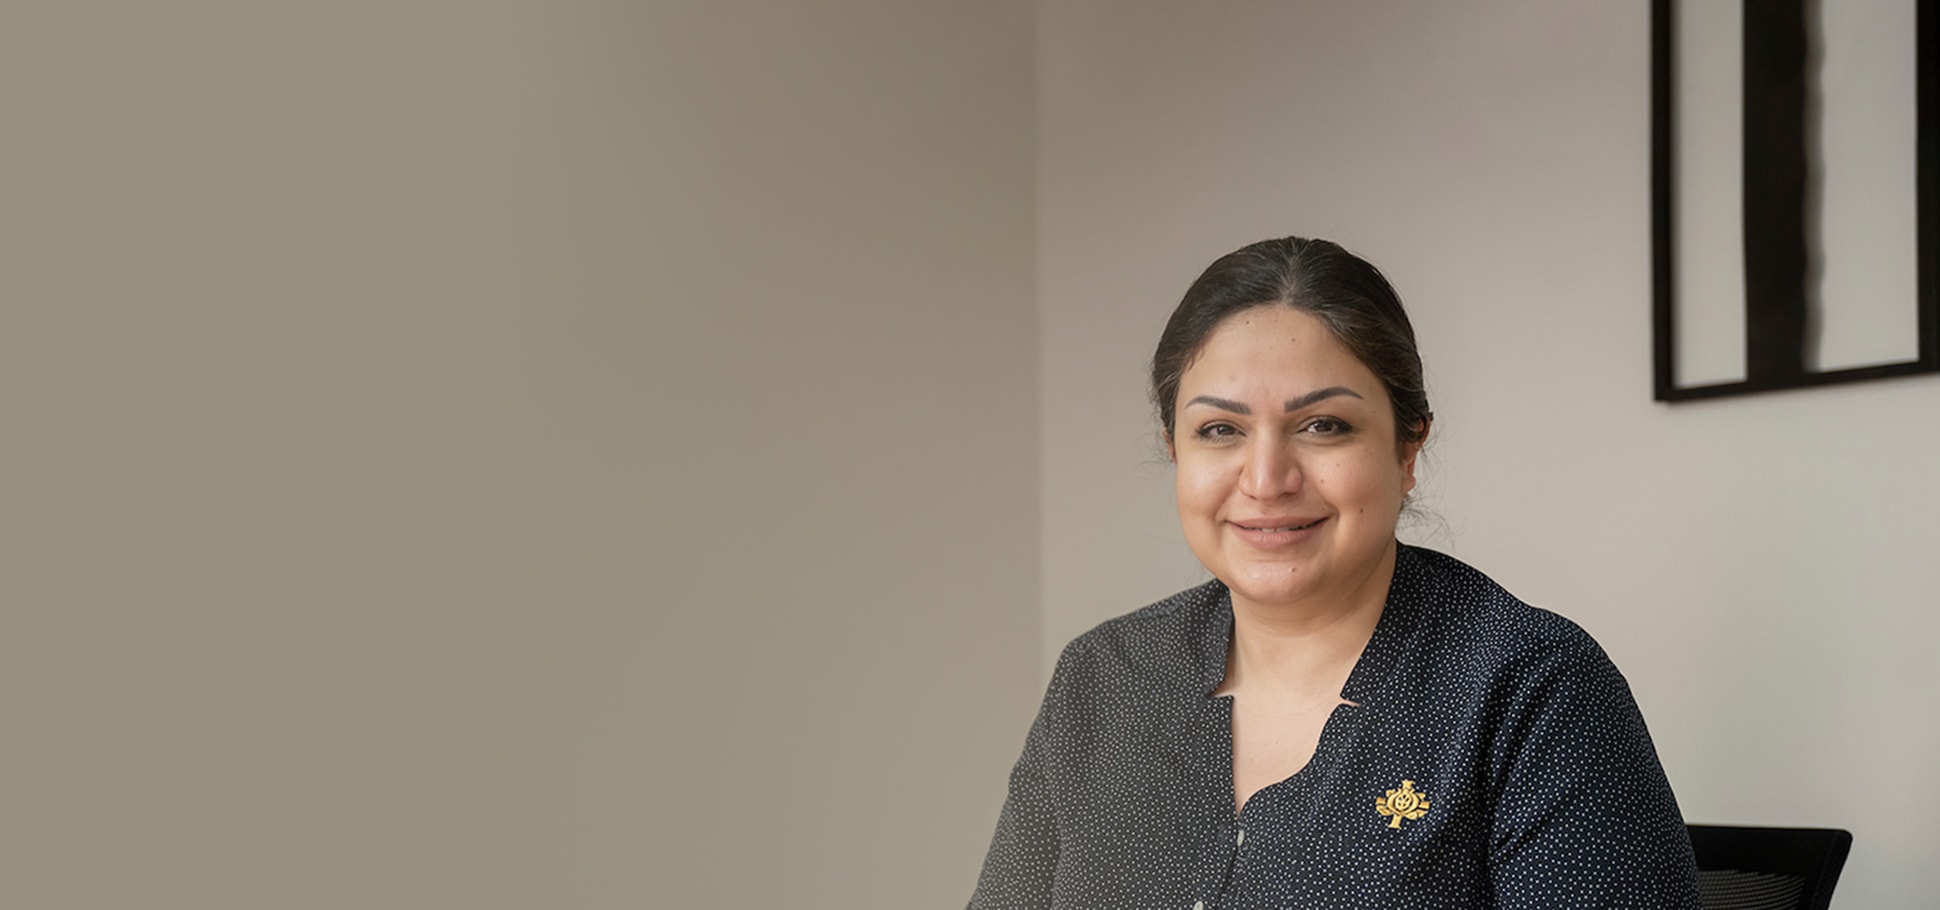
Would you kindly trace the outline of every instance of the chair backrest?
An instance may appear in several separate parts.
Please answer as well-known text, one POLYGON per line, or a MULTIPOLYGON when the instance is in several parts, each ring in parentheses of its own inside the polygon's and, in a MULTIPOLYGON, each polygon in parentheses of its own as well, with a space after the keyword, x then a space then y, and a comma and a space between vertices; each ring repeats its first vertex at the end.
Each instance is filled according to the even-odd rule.
POLYGON ((1704 910, 1826 910, 1853 840, 1850 832, 1834 829, 1737 827, 1739 826, 1687 825, 1698 864, 1704 910))

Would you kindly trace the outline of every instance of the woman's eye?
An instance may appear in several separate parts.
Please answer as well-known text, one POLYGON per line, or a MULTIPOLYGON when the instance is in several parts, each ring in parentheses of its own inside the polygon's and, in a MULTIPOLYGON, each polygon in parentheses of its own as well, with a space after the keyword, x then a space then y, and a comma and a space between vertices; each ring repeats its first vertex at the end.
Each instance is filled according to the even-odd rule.
POLYGON ((1337 418, 1327 417, 1319 417, 1310 421, 1302 427, 1302 431, 1316 436, 1340 436, 1351 432, 1352 428, 1348 423, 1337 418))
POLYGON ((1216 423, 1203 426, 1196 431, 1196 436, 1201 439, 1221 439, 1236 436, 1238 432, 1236 428, 1229 424, 1221 423, 1216 423))

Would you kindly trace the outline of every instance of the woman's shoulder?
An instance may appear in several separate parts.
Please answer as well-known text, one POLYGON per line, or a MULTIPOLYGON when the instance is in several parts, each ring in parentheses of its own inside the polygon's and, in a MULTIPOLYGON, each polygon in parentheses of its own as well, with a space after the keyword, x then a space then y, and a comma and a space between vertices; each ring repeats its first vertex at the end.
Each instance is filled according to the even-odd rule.
POLYGON ((1602 649, 1584 628, 1557 612, 1527 603, 1480 570, 1452 556, 1429 549, 1404 545, 1397 566, 1397 582, 1412 592, 1421 617, 1420 633, 1474 656, 1515 663, 1538 656, 1556 660, 1603 658, 1602 649))
POLYGON ((1138 609, 1100 623, 1067 644, 1059 657, 1055 678, 1099 678, 1133 674, 1148 675, 1156 671, 1189 671, 1198 661, 1207 636, 1219 631, 1223 640, 1227 590, 1219 581, 1213 580, 1176 593, 1138 609))
POLYGON ((1473 567, 1445 554, 1415 548, 1410 556, 1412 576, 1406 581, 1414 601, 1414 619, 1396 658, 1397 670, 1387 681, 1389 685, 1427 699, 1487 707, 1491 713, 1554 712, 1580 719, 1613 720, 1635 712, 1627 681, 1595 639, 1577 623, 1553 611, 1528 604, 1473 567))

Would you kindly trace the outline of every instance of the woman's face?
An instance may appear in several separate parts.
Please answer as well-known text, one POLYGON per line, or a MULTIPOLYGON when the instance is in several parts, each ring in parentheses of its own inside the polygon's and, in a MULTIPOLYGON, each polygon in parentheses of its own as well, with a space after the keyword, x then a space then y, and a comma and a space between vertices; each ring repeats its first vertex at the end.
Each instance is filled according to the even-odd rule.
POLYGON ((1262 607, 1338 605, 1385 588, 1393 557, 1395 528, 1403 497, 1413 488, 1416 445, 1398 448, 1391 402, 1382 382, 1314 317, 1282 304, 1244 310, 1217 326, 1181 377, 1170 449, 1176 469, 1176 497, 1185 537, 1198 559, 1231 590, 1236 602, 1262 607))

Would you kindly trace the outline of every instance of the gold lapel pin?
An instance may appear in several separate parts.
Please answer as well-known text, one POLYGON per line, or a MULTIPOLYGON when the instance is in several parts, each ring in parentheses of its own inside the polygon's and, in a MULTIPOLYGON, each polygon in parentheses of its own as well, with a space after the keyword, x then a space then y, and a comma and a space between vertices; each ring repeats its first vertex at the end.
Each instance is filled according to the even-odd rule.
POLYGON ((1415 820, 1422 817, 1431 804, 1427 795, 1414 789, 1414 780, 1403 780, 1400 788, 1387 790, 1386 795, 1375 799, 1376 808, 1380 815, 1392 817, 1388 827, 1398 829, 1404 819, 1415 820))

